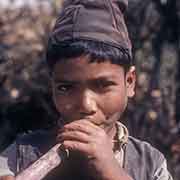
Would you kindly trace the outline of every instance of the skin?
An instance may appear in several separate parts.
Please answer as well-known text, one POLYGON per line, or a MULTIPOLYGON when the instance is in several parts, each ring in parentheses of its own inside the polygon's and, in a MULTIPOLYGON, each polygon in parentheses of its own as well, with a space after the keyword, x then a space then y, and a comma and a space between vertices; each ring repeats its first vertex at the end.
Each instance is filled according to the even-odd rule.
MULTIPOLYGON (((70 151, 70 156, 73 152, 77 152, 81 155, 74 159, 75 165, 83 159, 85 162, 81 167, 86 168, 85 172, 89 174, 89 176, 99 180, 132 180, 121 167, 114 157, 113 148, 113 139, 116 132, 115 124, 117 120, 121 119, 121 117, 127 105, 128 98, 134 96, 135 78, 135 68, 131 67, 127 73, 125 73, 123 67, 119 65, 113 64, 108 61, 97 63, 96 62, 90 63, 88 56, 82 56, 78 58, 58 61, 54 68, 54 71, 52 77, 53 97, 56 108, 61 115, 60 123, 62 128, 57 131, 57 143, 61 143, 64 147, 70 151)), ((1 180, 13 180, 13 177, 5 177, 1 180)), ((73 169, 71 163, 70 169, 73 169)))
POLYGON ((11 176, 7 176, 3 177, 0 177, 0 180, 15 180, 15 177, 11 176))
POLYGON ((96 179, 107 180, 117 180, 121 179, 126 180, 131 179, 119 165, 114 157, 113 148, 113 141, 116 131, 116 121, 120 119, 127 105, 128 98, 134 96, 135 80, 135 68, 131 67, 128 72, 125 73, 123 67, 119 65, 113 64, 109 61, 105 61, 100 63, 94 62, 90 64, 88 56, 82 56, 77 58, 58 61, 55 66, 52 78, 54 103, 58 111, 61 115, 60 123, 63 127, 58 130, 57 137, 58 143, 62 143, 65 148, 72 152, 79 152, 86 160, 85 166, 82 166, 90 173, 88 174, 96 179))

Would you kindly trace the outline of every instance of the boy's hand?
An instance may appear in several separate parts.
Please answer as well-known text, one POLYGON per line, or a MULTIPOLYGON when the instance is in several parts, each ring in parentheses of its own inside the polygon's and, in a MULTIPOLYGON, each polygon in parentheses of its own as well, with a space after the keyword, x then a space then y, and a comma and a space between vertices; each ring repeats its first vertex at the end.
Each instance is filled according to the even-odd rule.
POLYGON ((80 152, 87 158, 89 167, 94 173, 96 177, 98 176, 101 178, 99 179, 115 180, 123 177, 124 179, 122 180, 126 180, 126 175, 122 169, 120 167, 114 156, 113 151, 113 144, 112 140, 101 127, 98 126, 88 120, 78 120, 65 125, 59 132, 57 138, 58 141, 63 144, 65 148, 69 149, 71 151, 78 151, 80 152))
POLYGON ((105 160, 109 156, 113 156, 113 145, 112 140, 111 140, 103 129, 89 121, 90 120, 77 120, 66 125, 61 129, 59 130, 57 138, 59 142, 63 144, 65 148, 69 149, 71 151, 78 151, 82 153, 87 157, 91 159, 97 159, 102 158, 105 160))

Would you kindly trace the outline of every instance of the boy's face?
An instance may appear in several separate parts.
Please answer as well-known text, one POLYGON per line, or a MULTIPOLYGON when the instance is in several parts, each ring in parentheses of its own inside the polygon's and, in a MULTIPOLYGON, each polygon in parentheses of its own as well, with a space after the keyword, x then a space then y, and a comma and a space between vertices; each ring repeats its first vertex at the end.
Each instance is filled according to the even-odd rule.
POLYGON ((54 68, 53 77, 53 96, 56 107, 58 111, 61 115, 64 124, 74 121, 82 119, 86 120, 91 121, 95 124, 101 127, 108 133, 114 128, 116 120, 119 120, 126 107, 128 98, 134 96, 135 76, 135 68, 133 67, 125 74, 123 67, 119 65, 113 64, 109 61, 105 61, 100 63, 96 62, 90 63, 88 57, 89 56, 82 56, 80 57, 63 61, 63 60, 57 62, 54 68))

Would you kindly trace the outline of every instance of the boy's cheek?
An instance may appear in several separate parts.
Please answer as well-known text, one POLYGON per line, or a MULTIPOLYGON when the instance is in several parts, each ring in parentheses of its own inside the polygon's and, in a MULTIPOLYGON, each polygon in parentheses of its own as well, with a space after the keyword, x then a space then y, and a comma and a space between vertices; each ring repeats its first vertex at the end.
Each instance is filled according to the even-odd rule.
POLYGON ((59 113, 63 113, 67 114, 67 113, 72 111, 73 107, 73 104, 68 101, 66 97, 66 99, 58 96, 59 95, 55 95, 54 94, 53 99, 56 109, 59 113))
POLYGON ((109 98, 107 98, 106 103, 105 102, 103 107, 102 105, 102 108, 104 112, 104 113, 109 114, 113 114, 119 112, 124 112, 125 109, 127 105, 127 98, 124 94, 123 96, 116 96, 109 98))

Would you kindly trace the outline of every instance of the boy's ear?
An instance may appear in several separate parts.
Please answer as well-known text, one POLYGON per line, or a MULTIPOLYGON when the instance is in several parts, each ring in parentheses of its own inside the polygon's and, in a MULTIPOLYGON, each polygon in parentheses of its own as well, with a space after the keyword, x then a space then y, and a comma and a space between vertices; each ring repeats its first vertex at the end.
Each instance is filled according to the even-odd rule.
POLYGON ((135 66, 131 66, 130 68, 126 73, 126 82, 127 96, 129 97, 133 97, 135 94, 136 77, 136 71, 135 66))

